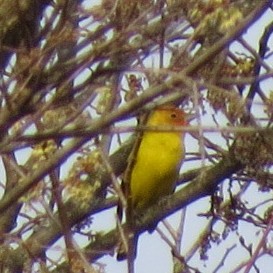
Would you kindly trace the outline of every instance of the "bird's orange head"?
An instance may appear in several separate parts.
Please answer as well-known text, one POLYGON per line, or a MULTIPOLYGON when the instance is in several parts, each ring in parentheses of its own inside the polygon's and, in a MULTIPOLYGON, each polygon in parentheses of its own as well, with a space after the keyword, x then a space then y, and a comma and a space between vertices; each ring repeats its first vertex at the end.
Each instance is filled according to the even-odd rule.
POLYGON ((148 120, 148 125, 156 126, 157 125, 181 126, 188 126, 187 117, 184 111, 172 105, 164 105, 166 106, 161 106, 155 109, 150 116, 148 120))

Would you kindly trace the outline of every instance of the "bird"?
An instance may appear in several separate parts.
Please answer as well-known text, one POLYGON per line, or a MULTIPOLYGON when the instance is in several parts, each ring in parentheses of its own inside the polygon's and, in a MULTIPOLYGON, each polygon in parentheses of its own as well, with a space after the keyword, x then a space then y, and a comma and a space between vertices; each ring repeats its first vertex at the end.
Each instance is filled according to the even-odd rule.
POLYGON ((182 163, 185 155, 184 136, 184 132, 173 130, 177 127, 187 125, 186 115, 184 111, 172 105, 157 107, 149 116, 147 120, 146 126, 152 128, 153 126, 155 130, 144 132, 137 152, 133 168, 132 169, 129 187, 130 185, 130 195, 132 202, 132 206, 135 211, 143 210, 154 204, 163 197, 170 194, 174 191, 182 163))
MULTIPOLYGON (((182 130, 174 130, 179 127, 188 125, 186 113, 181 109, 173 105, 162 105, 154 109, 148 116, 145 124, 147 128, 142 134, 139 144, 136 151, 128 181, 128 197, 134 215, 140 215, 146 211, 149 207, 157 203, 161 198, 171 194, 175 189, 176 184, 181 166, 185 156, 185 149, 184 140, 185 132, 182 130)), ((124 251, 118 251, 117 259, 122 260, 126 258, 124 251)), ((138 240, 135 237, 135 242, 138 240)))

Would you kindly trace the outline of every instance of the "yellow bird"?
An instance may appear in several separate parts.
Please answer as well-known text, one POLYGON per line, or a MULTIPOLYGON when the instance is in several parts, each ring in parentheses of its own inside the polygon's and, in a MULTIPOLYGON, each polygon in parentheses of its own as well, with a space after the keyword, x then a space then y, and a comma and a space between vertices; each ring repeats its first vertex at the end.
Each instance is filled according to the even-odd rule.
MULTIPOLYGON (((184 140, 184 132, 176 130, 179 126, 187 126, 186 114, 181 109, 169 105, 156 108, 148 117, 146 125, 154 129, 143 133, 136 155, 129 180, 129 199, 131 202, 133 213, 132 218, 135 213, 140 214, 163 197, 169 195, 174 191, 183 159, 185 155, 184 140)), ((122 260, 127 257, 124 248, 119 248, 117 260, 122 260)), ((135 235, 135 246, 136 248, 137 237, 135 235)))
POLYGON ((180 131, 174 131, 175 127, 187 125, 186 116, 183 110, 180 109, 173 106, 161 106, 151 113, 147 120, 147 127, 158 127, 158 131, 146 131, 143 135, 136 156, 135 162, 131 172, 130 185, 130 191, 133 209, 137 211, 142 210, 154 204, 161 198, 172 193, 174 190, 178 177, 180 168, 185 155, 184 140, 184 132, 180 131), (163 131, 164 127, 170 129, 167 131, 163 131))

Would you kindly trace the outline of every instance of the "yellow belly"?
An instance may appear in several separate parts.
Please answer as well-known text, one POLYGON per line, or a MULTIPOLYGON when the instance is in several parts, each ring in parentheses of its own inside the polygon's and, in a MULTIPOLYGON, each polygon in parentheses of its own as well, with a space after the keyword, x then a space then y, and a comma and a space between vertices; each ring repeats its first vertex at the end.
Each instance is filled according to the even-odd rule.
POLYGON ((144 209, 157 202, 160 198, 173 192, 177 179, 183 158, 184 158, 184 151, 183 140, 180 134, 169 132, 157 132, 153 133, 149 132, 149 134, 144 135, 139 148, 136 158, 136 162, 133 168, 131 176, 130 187, 133 207, 137 209, 144 209))

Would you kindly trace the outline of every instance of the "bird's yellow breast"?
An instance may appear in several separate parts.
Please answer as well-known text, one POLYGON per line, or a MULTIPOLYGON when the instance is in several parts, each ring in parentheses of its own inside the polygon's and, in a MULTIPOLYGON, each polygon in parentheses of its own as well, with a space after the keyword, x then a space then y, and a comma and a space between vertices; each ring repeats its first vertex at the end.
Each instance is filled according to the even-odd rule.
POLYGON ((183 158, 184 158, 184 151, 183 138, 181 133, 173 132, 149 132, 144 134, 136 157, 136 161, 132 171, 130 184, 130 188, 133 206, 137 209, 142 209, 147 207, 158 201, 162 197, 167 195, 173 192, 177 179, 183 158))

